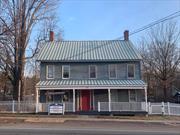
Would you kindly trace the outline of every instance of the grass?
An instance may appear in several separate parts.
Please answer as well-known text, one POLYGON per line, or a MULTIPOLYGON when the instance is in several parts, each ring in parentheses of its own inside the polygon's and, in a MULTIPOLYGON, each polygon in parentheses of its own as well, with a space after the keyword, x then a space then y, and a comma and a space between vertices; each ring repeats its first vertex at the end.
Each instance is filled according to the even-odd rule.
MULTIPOLYGON (((180 116, 169 116, 155 115, 147 116, 149 117, 143 116, 100 116, 102 115, 95 116, 91 116, 93 115, 86 117, 89 118, 106 119, 119 119, 126 120, 124 119, 131 120, 169 120, 180 121, 180 116)), ((85 117, 81 115, 55 115, 39 114, 1 114, 0 116, 1 118, 12 117, 23 117, 28 118, 26 117, 31 118, 31 117, 34 118, 81 118, 79 119, 83 118, 84 119, 85 117)))

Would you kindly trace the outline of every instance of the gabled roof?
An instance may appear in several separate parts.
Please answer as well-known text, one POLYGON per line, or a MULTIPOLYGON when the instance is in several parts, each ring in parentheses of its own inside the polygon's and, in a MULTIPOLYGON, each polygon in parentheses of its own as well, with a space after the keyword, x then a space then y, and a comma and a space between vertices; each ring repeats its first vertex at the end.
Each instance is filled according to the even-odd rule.
POLYGON ((48 42, 42 45, 43 46, 40 50, 37 57, 37 61, 53 61, 72 62, 78 62, 76 61, 82 62, 101 61, 128 61, 139 60, 142 58, 141 57, 137 51, 133 46, 133 45, 130 41, 118 40, 107 40, 103 41, 68 41, 52 42, 48 42))

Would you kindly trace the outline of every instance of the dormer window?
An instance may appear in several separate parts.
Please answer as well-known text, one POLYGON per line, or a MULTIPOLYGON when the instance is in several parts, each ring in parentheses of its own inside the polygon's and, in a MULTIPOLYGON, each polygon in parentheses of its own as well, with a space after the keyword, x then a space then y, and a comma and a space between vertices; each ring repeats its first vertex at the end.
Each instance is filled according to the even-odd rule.
POLYGON ((111 79, 115 79, 116 77, 116 65, 115 64, 111 64, 110 66, 109 64, 109 78, 111 79))
POLYGON ((135 78, 135 65, 133 64, 128 64, 127 67, 127 73, 128 79, 132 79, 135 78))
POLYGON ((68 65, 63 65, 62 68, 62 78, 65 79, 69 79, 70 77, 70 66, 68 65))
POLYGON ((96 70, 97 70, 95 65, 90 65, 89 68, 89 78, 94 79, 98 76, 96 74, 96 70))
POLYGON ((46 78, 49 79, 53 79, 54 77, 54 66, 52 65, 47 65, 46 68, 46 78))

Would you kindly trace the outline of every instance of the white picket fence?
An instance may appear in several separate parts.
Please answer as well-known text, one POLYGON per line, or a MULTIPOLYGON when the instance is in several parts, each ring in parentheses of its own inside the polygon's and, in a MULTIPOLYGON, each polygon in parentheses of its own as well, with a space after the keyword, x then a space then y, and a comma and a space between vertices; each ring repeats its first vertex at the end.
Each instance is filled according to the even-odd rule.
MULTIPOLYGON (((52 104, 50 103, 39 103, 38 106, 38 110, 36 111, 41 112, 48 112, 48 108, 49 104, 52 104)), ((64 102, 65 113, 66 112, 73 112, 73 102, 64 102)))
MULTIPOLYGON (((29 102, 23 101, 19 102, 15 101, 0 101, 0 113, 28 113, 43 112, 48 112, 48 107, 50 103, 40 103, 39 102, 38 107, 35 102, 29 102)), ((71 102, 64 102, 65 108, 65 112, 73 112, 73 103, 71 102)))
POLYGON ((0 113, 34 113, 36 109, 36 105, 35 102, 27 102, 23 101, 19 102, 15 101, 0 101, 0 113))
MULTIPOLYGON (((26 102, 22 101, 19 103, 16 101, 0 101, 0 113, 36 113, 38 108, 38 112, 48 112, 48 107, 49 103, 39 103, 37 107, 35 102, 26 102)), ((133 112, 142 111, 146 111, 146 106, 145 102, 110 102, 112 103, 106 102, 98 102, 98 112, 119 112, 123 111, 128 112, 128 111, 133 112)), ((168 103, 160 102, 158 103, 148 102, 147 107, 149 116, 150 115, 176 115, 180 116, 180 104, 172 103, 166 102, 168 103)), ((73 112, 73 103, 71 102, 64 102, 65 108, 65 112, 73 112)))
MULTIPOLYGON (((146 111, 146 106, 145 102, 110 102, 112 103, 106 102, 98 102, 98 112, 118 112, 116 111, 123 112, 123 111, 125 112, 130 111, 128 112, 146 111)), ((180 104, 172 103, 167 102, 167 103, 162 102, 158 103, 152 103, 148 102, 147 106, 148 110, 148 114, 151 115, 179 115, 180 117, 180 104)))
POLYGON ((148 114, 153 115, 161 114, 164 115, 179 115, 180 117, 180 104, 170 103, 169 102, 165 103, 164 102, 158 103, 150 103, 149 101, 148 106, 148 114))

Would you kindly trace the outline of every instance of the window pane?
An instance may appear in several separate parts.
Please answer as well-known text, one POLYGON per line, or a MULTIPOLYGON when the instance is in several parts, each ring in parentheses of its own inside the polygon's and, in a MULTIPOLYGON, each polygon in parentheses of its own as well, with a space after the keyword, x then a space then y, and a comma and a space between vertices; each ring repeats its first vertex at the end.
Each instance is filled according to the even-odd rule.
POLYGON ((69 78, 70 70, 70 66, 63 66, 63 78, 69 78))
POLYGON ((96 78, 96 67, 94 66, 90 66, 90 78, 96 78))
POLYGON ((109 65, 109 72, 110 78, 116 78, 116 65, 109 65))
POLYGON ((128 65, 128 78, 134 78, 134 65, 128 65))
POLYGON ((48 78, 53 78, 53 65, 48 65, 48 78))
POLYGON ((136 91, 134 90, 130 90, 130 102, 136 102, 136 91))

